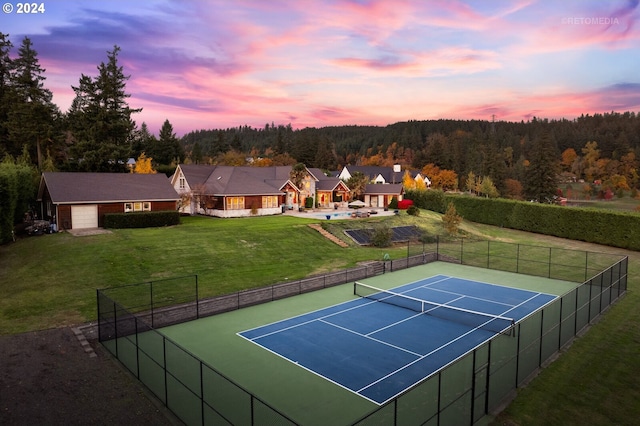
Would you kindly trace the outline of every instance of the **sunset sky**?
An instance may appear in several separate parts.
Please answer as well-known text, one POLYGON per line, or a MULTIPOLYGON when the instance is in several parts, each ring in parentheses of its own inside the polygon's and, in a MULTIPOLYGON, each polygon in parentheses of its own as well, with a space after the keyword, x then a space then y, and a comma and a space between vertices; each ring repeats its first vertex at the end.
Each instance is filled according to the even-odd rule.
POLYGON ((295 128, 341 125, 386 125, 399 121, 437 119, 489 119, 516 121, 538 118, 574 118, 581 115, 617 111, 640 111, 640 1, 570 0, 566 1, 502 0, 474 1, 384 0, 107 0, 46 0, 44 14, 16 14, 17 1, 7 0, 15 7, 11 13, 0 13, 0 32, 8 33, 16 49, 26 35, 31 38, 56 103, 64 113, 69 107, 81 74, 96 76, 99 62, 107 62, 107 52, 115 45, 121 46, 119 61, 128 79, 129 106, 144 109, 133 117, 139 126, 144 120, 155 135, 166 118, 179 136, 192 130, 289 123, 295 128))

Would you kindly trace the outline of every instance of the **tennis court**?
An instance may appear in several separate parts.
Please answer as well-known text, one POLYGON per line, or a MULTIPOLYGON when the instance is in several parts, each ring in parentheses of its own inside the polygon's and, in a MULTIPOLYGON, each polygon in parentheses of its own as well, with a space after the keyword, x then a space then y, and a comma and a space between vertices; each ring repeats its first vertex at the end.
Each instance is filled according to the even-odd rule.
POLYGON ((357 299, 238 333, 242 337, 291 362, 376 404, 383 404, 435 372, 492 338, 497 333, 514 334, 513 324, 558 298, 553 295, 442 275, 437 275, 394 288, 390 291, 382 290, 360 283, 354 283, 354 292, 363 297, 357 299))

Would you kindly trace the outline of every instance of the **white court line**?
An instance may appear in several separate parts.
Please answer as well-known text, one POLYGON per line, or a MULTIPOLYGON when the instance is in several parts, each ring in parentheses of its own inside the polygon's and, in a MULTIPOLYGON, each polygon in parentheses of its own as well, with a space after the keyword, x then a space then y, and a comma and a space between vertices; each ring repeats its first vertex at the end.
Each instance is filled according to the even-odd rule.
MULTIPOLYGON (((351 333, 364 338, 370 340, 383 344, 383 345, 391 347, 413 355, 418 357, 422 357, 422 354, 411 351, 405 348, 394 345, 388 342, 371 337, 372 336, 362 334, 355 331, 339 325, 322 320, 320 321, 326 324, 351 333)), ((416 317, 421 314, 418 314, 396 323, 397 324, 416 317)))
MULTIPOLYGON (((452 340, 441 346, 422 356, 418 359, 411 362, 381 378, 373 382, 362 388, 357 391, 359 393, 368 388, 392 376, 425 358, 461 339, 477 330, 481 330, 483 326, 487 323, 491 321, 491 320, 484 323, 466 332, 452 340)), ((425 377, 418 379, 418 381, 422 381, 425 377)), ((488 340, 494 336, 491 336, 488 340)))

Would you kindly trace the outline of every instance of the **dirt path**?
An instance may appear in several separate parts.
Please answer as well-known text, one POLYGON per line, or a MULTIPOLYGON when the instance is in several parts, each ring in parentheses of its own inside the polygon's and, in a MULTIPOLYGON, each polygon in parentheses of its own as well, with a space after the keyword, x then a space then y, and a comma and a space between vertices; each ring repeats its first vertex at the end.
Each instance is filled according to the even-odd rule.
POLYGON ((0 425, 9 425, 174 425, 182 424, 103 348, 91 339, 83 346, 71 328, 61 328, 8 336, 0 336, 0 425))

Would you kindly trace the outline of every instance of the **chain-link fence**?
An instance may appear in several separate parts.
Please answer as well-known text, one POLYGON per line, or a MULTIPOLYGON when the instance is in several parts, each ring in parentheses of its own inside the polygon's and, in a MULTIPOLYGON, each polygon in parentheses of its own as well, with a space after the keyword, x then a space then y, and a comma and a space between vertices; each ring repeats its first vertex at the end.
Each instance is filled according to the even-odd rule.
POLYGON ((97 295, 99 341, 182 420, 189 425, 222 424, 295 424, 291 419, 157 331, 161 327, 321 289, 439 260, 493 269, 577 282, 582 284, 516 325, 516 338, 499 335, 444 369, 440 370, 362 419, 355 424, 472 424, 497 407, 522 383, 626 291, 628 259, 624 256, 488 241, 436 241, 432 243, 407 243, 406 257, 369 262, 355 268, 201 300, 198 295, 198 276, 182 277, 98 290, 97 295))

